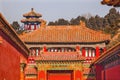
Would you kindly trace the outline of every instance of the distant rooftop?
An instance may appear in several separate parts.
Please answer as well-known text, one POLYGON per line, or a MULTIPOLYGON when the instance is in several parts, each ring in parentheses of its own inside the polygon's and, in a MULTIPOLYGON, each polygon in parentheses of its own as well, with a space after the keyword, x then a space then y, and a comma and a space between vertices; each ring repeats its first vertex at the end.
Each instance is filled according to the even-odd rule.
POLYGON ((38 13, 35 12, 33 8, 31 8, 31 11, 22 15, 25 17, 42 17, 42 15, 38 13))

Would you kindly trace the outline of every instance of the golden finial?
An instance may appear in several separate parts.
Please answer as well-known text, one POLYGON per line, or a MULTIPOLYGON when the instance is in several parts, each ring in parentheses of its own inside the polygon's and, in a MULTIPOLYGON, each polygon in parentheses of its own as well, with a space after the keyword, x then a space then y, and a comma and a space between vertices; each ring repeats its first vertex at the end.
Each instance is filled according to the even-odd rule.
POLYGON ((33 9, 35 8, 31 8, 31 11, 35 10, 33 9))

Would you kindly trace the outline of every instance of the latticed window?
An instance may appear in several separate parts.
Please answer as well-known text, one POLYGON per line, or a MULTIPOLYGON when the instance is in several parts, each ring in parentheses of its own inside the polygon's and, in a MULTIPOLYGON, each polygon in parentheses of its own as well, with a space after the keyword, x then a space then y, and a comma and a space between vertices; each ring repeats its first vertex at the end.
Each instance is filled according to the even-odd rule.
POLYGON ((85 57, 95 57, 95 49, 90 47, 86 47, 88 48, 85 48, 85 57))
POLYGON ((85 57, 88 57, 89 51, 88 53, 88 48, 86 48, 85 55, 85 57))
POLYGON ((95 57, 95 49, 93 49, 92 52, 92 57, 95 57))
POLYGON ((92 52, 90 48, 89 53, 89 57, 92 57, 92 52))
POLYGON ((40 53, 40 48, 30 48, 30 55, 33 56, 38 56, 40 53))
POLYGON ((73 52, 77 51, 73 48, 67 47, 50 47, 52 48, 48 48, 47 51, 50 52, 73 52))
POLYGON ((36 56, 40 55, 39 54, 39 49, 36 49, 36 56))

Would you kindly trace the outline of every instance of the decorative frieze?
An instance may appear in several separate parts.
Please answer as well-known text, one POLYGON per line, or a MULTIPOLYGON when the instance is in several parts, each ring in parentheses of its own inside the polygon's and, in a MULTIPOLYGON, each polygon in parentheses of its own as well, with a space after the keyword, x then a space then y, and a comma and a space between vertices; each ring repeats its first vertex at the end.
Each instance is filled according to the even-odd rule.
POLYGON ((105 69, 110 68, 117 65, 120 65, 120 59, 114 61, 112 61, 104 66, 105 69))
POLYGON ((39 63, 37 64, 38 70, 82 70, 82 63, 80 62, 49 62, 51 63, 47 62, 42 62, 44 63, 39 63))

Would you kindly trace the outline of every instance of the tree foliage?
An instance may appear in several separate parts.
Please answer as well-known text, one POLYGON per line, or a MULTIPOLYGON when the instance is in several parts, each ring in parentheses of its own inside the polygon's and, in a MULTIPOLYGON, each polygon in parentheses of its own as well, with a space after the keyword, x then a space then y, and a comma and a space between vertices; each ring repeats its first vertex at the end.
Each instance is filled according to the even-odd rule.
MULTIPOLYGON (((111 8, 108 13, 109 14, 107 14, 103 17, 98 16, 100 15, 93 16, 89 15, 89 18, 86 16, 85 15, 76 17, 77 18, 73 18, 70 20, 66 20, 63 18, 61 18, 53 22, 54 21, 49 22, 48 25, 79 25, 80 21, 81 20, 85 22, 87 26, 88 27, 95 30, 101 30, 105 32, 106 33, 108 33, 112 35, 113 37, 115 35, 120 26, 120 14, 115 8, 111 8)), ((18 22, 16 21, 15 21, 11 24, 12 26, 18 34, 22 33, 24 31, 20 29, 20 26, 18 22)))
POLYGON ((13 21, 13 23, 11 25, 15 31, 19 34, 20 34, 25 31, 21 29, 20 25, 17 21, 13 21))
POLYGON ((48 25, 69 25, 69 21, 62 18, 59 18, 61 19, 57 19, 59 20, 54 22, 49 22, 48 25))
POLYGON ((19 23, 16 21, 15 21, 10 25, 17 31, 18 31, 20 27, 19 23))
POLYGON ((62 18, 63 19, 59 19, 54 22, 49 22, 48 25, 78 25, 80 21, 80 20, 85 21, 85 22, 87 26, 88 27, 95 30, 102 30, 106 33, 110 33, 112 35, 116 34, 116 30, 120 27, 120 13, 114 8, 112 8, 108 11, 110 12, 103 17, 98 16, 100 15, 92 16, 89 18, 84 17, 86 16, 79 16, 75 18, 73 18, 69 21, 62 18))

